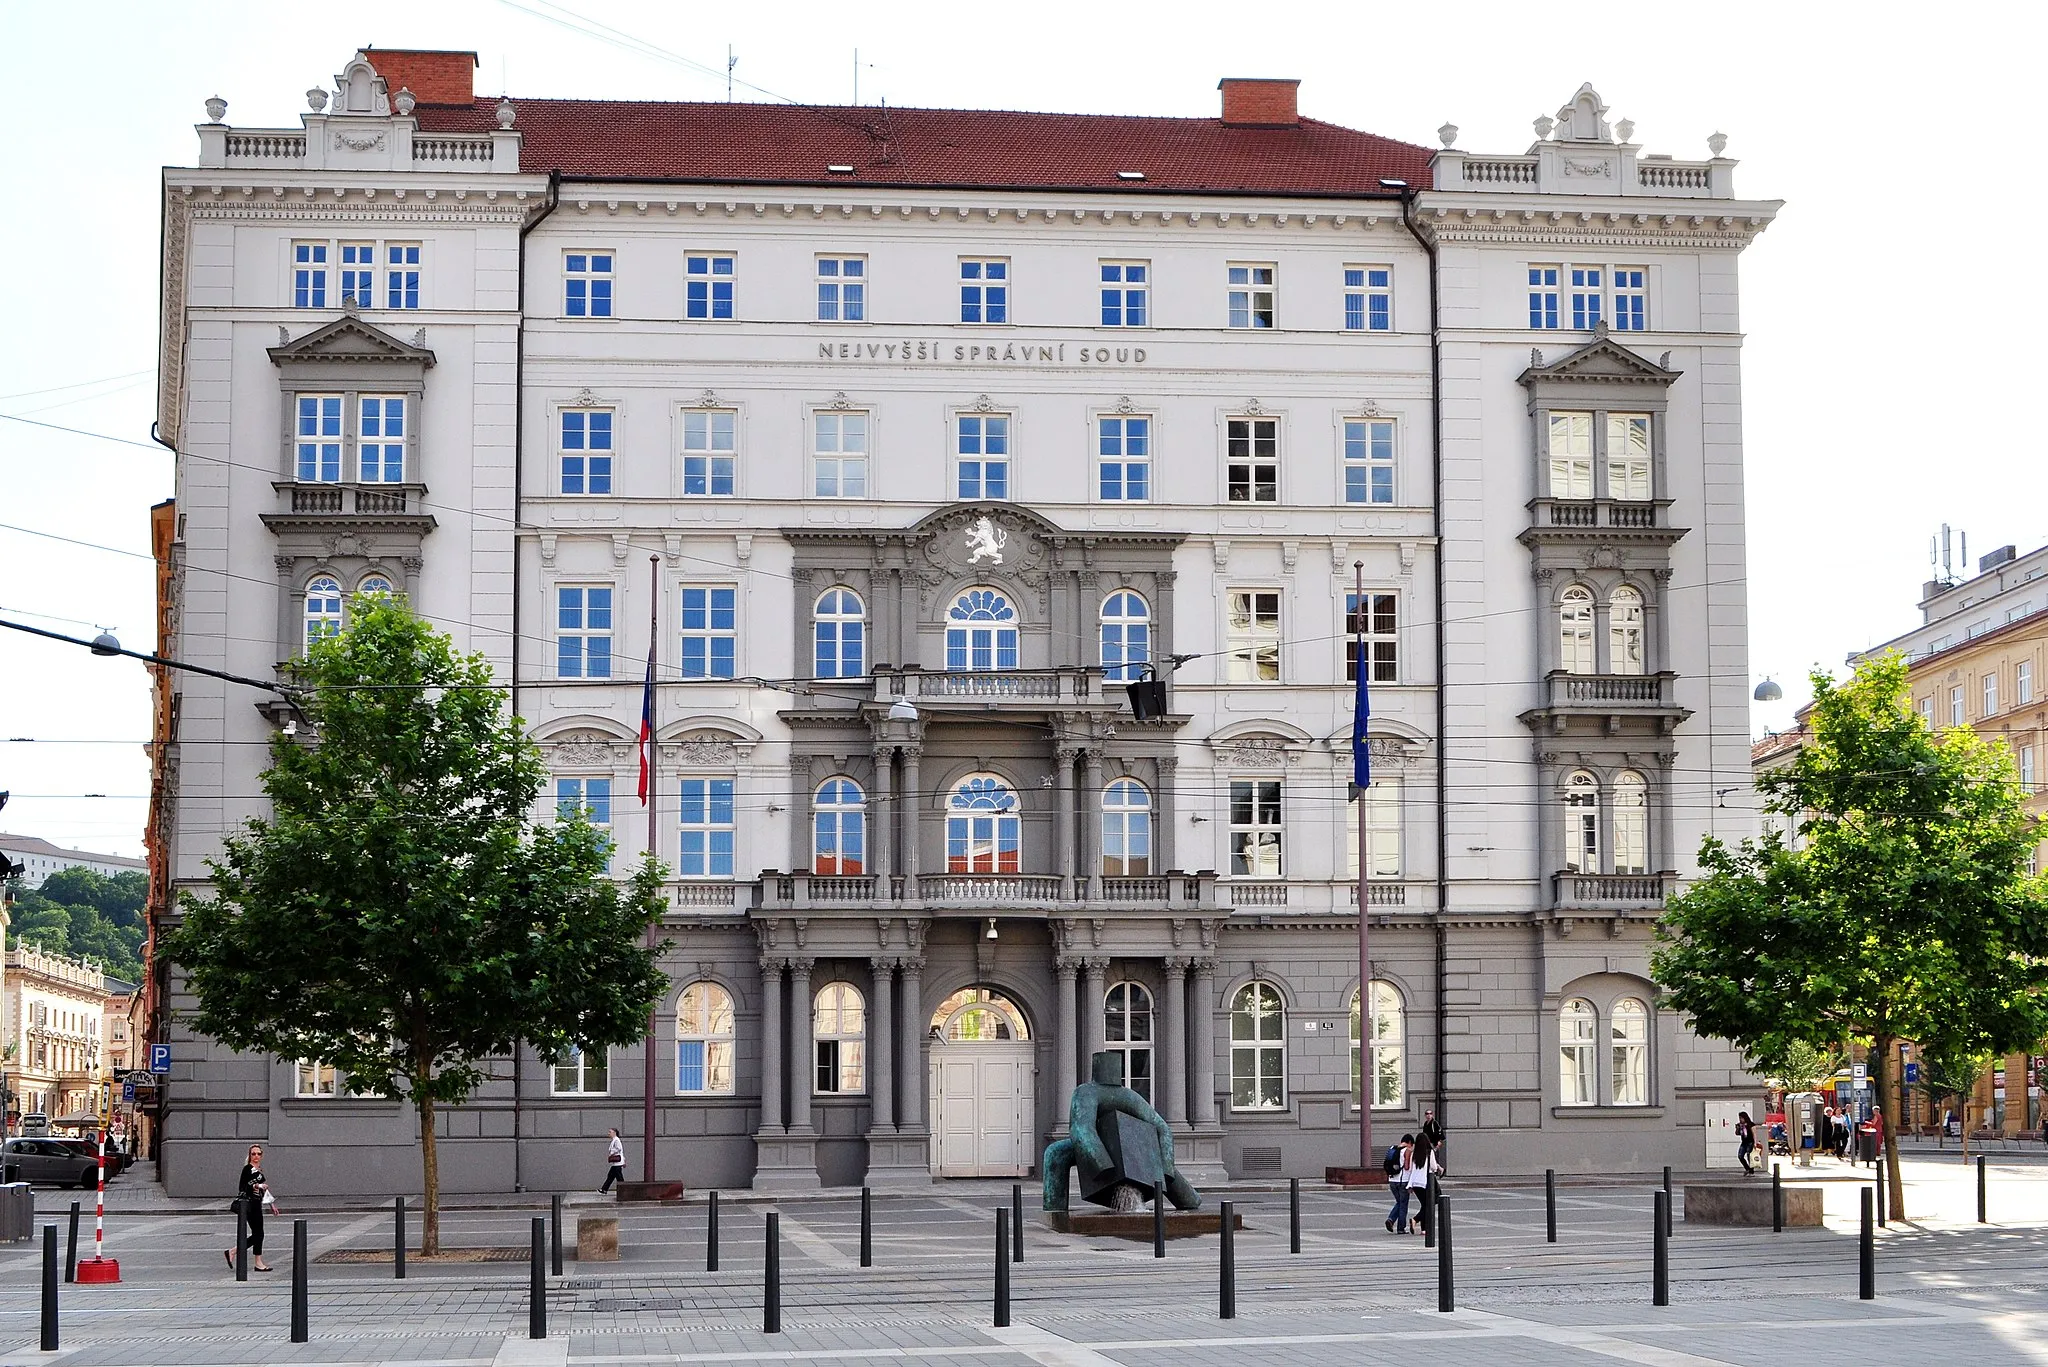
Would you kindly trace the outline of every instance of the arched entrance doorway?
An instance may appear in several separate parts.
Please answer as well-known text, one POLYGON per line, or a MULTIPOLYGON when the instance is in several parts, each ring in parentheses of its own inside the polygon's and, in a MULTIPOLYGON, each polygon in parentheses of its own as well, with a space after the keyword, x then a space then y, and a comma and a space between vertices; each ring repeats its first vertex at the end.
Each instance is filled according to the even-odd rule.
POLYGON ((988 987, 962 988, 939 1004, 931 1016, 929 1111, 932 1172, 939 1177, 998 1177, 1027 1175, 1032 1167, 1035 1106, 1033 1049, 1027 1017, 1010 998, 988 987))

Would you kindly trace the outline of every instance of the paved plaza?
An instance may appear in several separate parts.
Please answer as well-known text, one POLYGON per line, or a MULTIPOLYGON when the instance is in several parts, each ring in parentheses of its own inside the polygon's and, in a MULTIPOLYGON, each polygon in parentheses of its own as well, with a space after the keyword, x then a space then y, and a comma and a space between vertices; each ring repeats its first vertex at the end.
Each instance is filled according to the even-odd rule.
MULTIPOLYGON (((233 1228, 225 1211, 154 1199, 143 1169, 115 1188, 111 1251, 122 1259, 122 1285, 63 1287, 63 1351, 36 1352, 39 1245, 0 1250, 0 1365, 55 1361, 86 1367, 273 1363, 568 1364, 811 1362, 1159 1367, 1348 1361, 1410 1364, 1621 1362, 1661 1367, 1752 1363, 1812 1353, 1867 1362, 2048 1363, 2048 1166, 2039 1155, 1994 1154, 1988 1175, 1992 1223, 1977 1224, 1973 1171, 1932 1150, 1908 1160, 1912 1221, 1879 1234, 1877 1300, 1857 1300, 1857 1192, 1870 1170, 1824 1166, 1826 1227, 1783 1232, 1677 1225, 1671 1244, 1671 1306, 1651 1307, 1652 1181, 1620 1179, 1560 1185, 1558 1244, 1545 1244, 1542 1185, 1450 1185, 1458 1309, 1437 1311, 1437 1260, 1420 1239, 1384 1233, 1385 1197, 1303 1183, 1301 1254, 1289 1253, 1286 1188, 1227 1191, 1245 1217, 1237 1243, 1237 1319, 1219 1319, 1216 1237, 1174 1241, 1160 1262, 1147 1243, 1054 1235, 1028 1211, 1026 1260, 1013 1268, 1013 1327, 990 1327, 995 1206, 1008 1202, 1008 1184, 964 1183, 874 1199, 874 1268, 858 1267, 858 1195, 834 1192, 770 1203, 737 1196, 721 1203, 721 1271, 705 1271, 705 1204, 621 1210, 621 1262, 577 1266, 549 1284, 549 1339, 528 1339, 526 1264, 411 1262, 403 1282, 384 1264, 324 1259, 339 1250, 389 1248, 389 1208, 294 1212, 271 1221, 268 1258, 278 1270, 238 1286, 220 1256, 233 1228), (291 1214, 311 1221, 311 1342, 289 1344, 291 1214), (782 1230, 783 1333, 761 1332, 764 1216, 775 1210, 782 1230)), ((448 1247, 524 1247, 535 1210, 510 1197, 444 1214, 448 1247)), ((39 1221, 61 1220, 71 1194, 39 1189, 39 1221)))

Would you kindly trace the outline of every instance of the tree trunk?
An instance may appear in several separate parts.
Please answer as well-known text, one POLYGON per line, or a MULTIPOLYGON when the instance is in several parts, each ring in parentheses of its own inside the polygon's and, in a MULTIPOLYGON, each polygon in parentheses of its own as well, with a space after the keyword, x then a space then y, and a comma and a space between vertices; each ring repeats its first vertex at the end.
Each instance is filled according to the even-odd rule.
POLYGON ((1889 1182, 1889 1218, 1904 1221, 1908 1216, 1902 1184, 1899 1153, 1895 1138, 1898 1132, 1899 1104, 1897 1094, 1886 1085, 1886 1066, 1895 1054, 1895 1039, 1889 1035, 1881 1034, 1875 1037, 1867 1058, 1871 1083, 1877 1098, 1878 1135, 1889 1182))
POLYGON ((430 1093, 417 1090, 415 1094, 421 1134, 424 1191, 421 1244, 422 1257, 436 1256, 439 1252, 439 1193, 437 1148, 434 1101, 430 1093))

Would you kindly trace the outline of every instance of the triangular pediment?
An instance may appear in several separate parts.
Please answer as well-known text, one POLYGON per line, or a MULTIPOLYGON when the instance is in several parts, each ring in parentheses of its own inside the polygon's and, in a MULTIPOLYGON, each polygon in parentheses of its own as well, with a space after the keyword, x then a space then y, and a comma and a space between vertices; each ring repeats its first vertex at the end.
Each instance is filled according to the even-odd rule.
POLYGON ((319 361, 370 362, 404 362, 429 367, 435 363, 435 355, 429 348, 411 345, 354 315, 345 315, 298 338, 267 349, 274 363, 283 364, 319 361))
POLYGON ((1593 340, 1548 363, 1542 360, 1540 350, 1532 351, 1532 363, 1519 378, 1524 385, 1536 381, 1593 381, 1609 383, 1639 383, 1667 386, 1682 373, 1651 361, 1614 340, 1603 323, 1596 329, 1593 340))

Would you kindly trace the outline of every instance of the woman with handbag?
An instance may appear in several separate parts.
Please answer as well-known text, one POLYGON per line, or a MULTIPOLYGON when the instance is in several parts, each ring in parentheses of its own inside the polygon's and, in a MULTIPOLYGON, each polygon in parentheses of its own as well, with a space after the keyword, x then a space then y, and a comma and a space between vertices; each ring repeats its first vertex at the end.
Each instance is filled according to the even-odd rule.
MULTIPOLYGON (((252 1145, 248 1152, 248 1160, 241 1172, 238 1184, 238 1199, 242 1206, 248 1229, 248 1245, 255 1270, 265 1272, 273 1270, 263 1259, 264 1229, 264 1209, 267 1204, 275 1209, 275 1202, 261 1167, 263 1151, 261 1145, 252 1145)), ((234 1250, 226 1250, 223 1255, 232 1269, 235 1264, 234 1250)))

